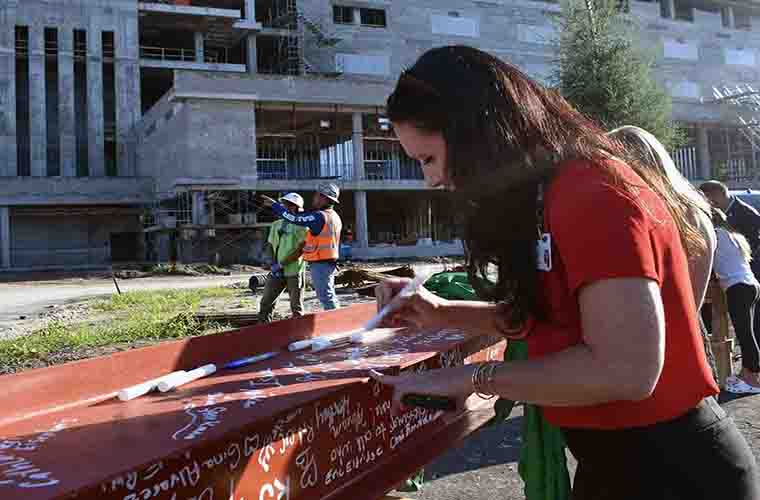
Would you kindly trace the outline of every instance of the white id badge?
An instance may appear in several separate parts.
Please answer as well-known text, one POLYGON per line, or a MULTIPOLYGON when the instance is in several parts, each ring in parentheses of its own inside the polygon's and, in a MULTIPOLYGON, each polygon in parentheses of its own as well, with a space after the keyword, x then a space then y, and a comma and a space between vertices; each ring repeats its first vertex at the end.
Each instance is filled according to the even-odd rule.
POLYGON ((548 233, 543 233, 541 237, 537 242, 537 269, 540 271, 550 271, 552 268, 551 243, 551 235, 548 233))

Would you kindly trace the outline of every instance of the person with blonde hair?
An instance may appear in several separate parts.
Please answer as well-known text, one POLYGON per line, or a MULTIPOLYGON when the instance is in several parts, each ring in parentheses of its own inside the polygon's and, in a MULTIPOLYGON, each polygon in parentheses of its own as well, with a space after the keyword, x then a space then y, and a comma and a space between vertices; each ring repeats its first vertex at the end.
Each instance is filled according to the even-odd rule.
MULTIPOLYGON (((664 146, 654 135, 639 127, 633 126, 624 126, 613 130, 609 134, 621 142, 642 166, 649 169, 660 178, 664 189, 669 190, 677 201, 683 206, 688 221, 704 241, 705 245, 703 251, 693 252, 688 255, 689 272, 696 309, 698 313, 703 306, 706 293, 711 277, 714 257, 717 246, 716 234, 712 222, 712 208, 705 196, 690 183, 678 170, 672 158, 664 146)), ((700 314, 698 315, 706 355, 714 376, 717 377, 717 370, 708 332, 700 314)))

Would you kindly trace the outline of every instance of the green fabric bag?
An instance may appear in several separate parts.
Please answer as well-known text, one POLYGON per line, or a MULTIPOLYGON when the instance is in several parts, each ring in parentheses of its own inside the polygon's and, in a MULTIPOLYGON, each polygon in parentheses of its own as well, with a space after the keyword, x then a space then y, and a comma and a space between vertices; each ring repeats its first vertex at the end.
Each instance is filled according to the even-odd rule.
MULTIPOLYGON (((570 496, 570 482, 565 453, 565 443, 560 429, 552 425, 545 420, 539 406, 525 404, 524 409, 522 427, 522 443, 518 468, 519 473, 524 483, 524 493, 527 500, 568 500, 570 496)), ((511 341, 509 345, 508 351, 505 357, 507 361, 528 359, 528 353, 527 344, 523 341, 511 341)))
MULTIPOLYGON (((522 422, 522 443, 518 468, 519 473, 524 482, 524 492, 527 500, 568 500, 570 496, 570 483, 565 454, 565 444, 560 429, 550 424, 545 420, 539 407, 532 405, 524 405, 524 414, 522 422)), ((427 289, 440 297, 451 300, 478 300, 469 280, 467 273, 444 272, 433 276, 424 284, 427 289)), ((528 345, 523 341, 510 341, 505 356, 507 361, 528 359, 528 345)), ((508 419, 516 402, 500 398, 495 405, 496 414, 491 423, 503 422, 508 419)))

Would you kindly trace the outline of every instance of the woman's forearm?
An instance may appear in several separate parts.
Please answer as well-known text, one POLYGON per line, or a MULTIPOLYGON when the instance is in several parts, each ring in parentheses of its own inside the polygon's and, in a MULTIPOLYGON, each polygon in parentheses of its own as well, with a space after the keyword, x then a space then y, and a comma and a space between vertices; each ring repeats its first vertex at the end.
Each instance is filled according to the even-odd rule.
POLYGON ((502 308, 498 305, 490 303, 478 301, 448 301, 441 312, 441 316, 447 327, 459 329, 473 334, 484 335, 503 335, 504 314, 502 308))
MULTIPOLYGON (((507 399, 540 405, 557 406, 578 406, 598 404, 618 400, 637 400, 647 398, 650 393, 640 383, 634 368, 622 358, 618 361, 601 359, 586 344, 579 344, 556 353, 529 360, 516 360, 503 363, 495 368, 490 389, 498 395, 507 399)), ((470 333, 484 335, 502 335, 503 311, 498 305, 472 301, 450 301, 443 308, 447 324, 470 333)), ((526 341, 531 342, 531 336, 536 335, 560 346, 567 346, 570 331, 544 322, 537 322, 526 341)), ((462 378, 456 383, 466 386, 470 383, 474 366, 461 367, 457 376, 462 378)))
MULTIPOLYGON (((480 389, 510 400, 545 406, 582 406, 600 404, 618 400, 640 400, 650 395, 627 383, 623 369, 616 373, 615 367, 606 366, 598 361, 588 347, 580 344, 560 352, 537 359, 507 361, 496 366, 491 384, 480 389)), ((476 389, 472 386, 472 375, 477 365, 467 365, 445 370, 447 379, 453 386, 465 388, 465 392, 476 389)))
POLYGON ((627 378, 624 369, 618 370, 614 367, 605 365, 595 358, 592 351, 584 345, 577 345, 560 352, 537 359, 509 361, 496 367, 491 388, 497 395, 511 400, 550 406, 581 406, 599 404, 619 400, 637 400, 644 399, 650 395, 641 389, 626 382, 627 378))

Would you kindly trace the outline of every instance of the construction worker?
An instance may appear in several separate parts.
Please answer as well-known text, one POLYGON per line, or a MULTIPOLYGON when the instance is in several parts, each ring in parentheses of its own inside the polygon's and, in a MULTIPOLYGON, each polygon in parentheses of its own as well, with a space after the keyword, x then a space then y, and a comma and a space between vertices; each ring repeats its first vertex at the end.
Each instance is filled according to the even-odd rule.
POLYGON ((281 204, 268 197, 262 197, 265 205, 269 205, 278 216, 294 224, 308 228, 305 243, 303 249, 303 257, 309 264, 313 286, 322 305, 325 310, 332 310, 338 307, 334 283, 339 251, 342 222, 334 207, 339 201, 340 189, 334 183, 326 183, 320 185, 314 195, 312 201, 313 210, 299 214, 292 214, 281 204))
MULTIPOLYGON (((303 315, 303 291, 305 287, 305 265, 302 255, 302 251, 306 238, 306 230, 302 227, 290 223, 286 220, 280 219, 271 224, 268 242, 271 246, 273 261, 260 304, 259 317, 261 322, 267 323, 272 321, 274 305, 281 294, 287 287, 290 298, 291 312, 294 317, 303 315)), ((291 214, 296 214, 303 211, 304 201, 298 193, 289 193, 280 198, 281 206, 291 214)))

